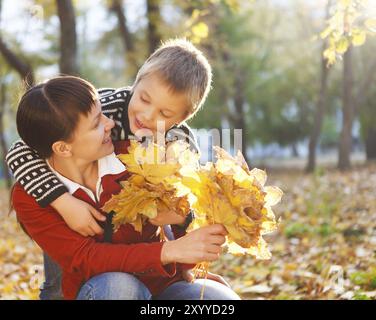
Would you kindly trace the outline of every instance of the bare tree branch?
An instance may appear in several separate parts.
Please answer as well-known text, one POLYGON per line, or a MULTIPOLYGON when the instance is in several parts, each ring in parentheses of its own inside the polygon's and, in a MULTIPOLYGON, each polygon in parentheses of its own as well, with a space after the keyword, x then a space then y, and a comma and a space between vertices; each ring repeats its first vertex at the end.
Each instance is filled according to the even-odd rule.
POLYGON ((25 82, 27 88, 34 84, 34 76, 32 68, 30 64, 19 57, 11 50, 10 50, 4 42, 1 36, 0 34, 0 52, 3 56, 5 60, 21 77, 25 82))
POLYGON ((113 0, 111 4, 110 10, 114 12, 116 14, 118 21, 119 30, 121 34, 124 46, 126 51, 131 52, 135 51, 134 50, 134 42, 133 37, 131 33, 128 28, 127 23, 126 17, 124 13, 124 8, 121 0, 113 0))

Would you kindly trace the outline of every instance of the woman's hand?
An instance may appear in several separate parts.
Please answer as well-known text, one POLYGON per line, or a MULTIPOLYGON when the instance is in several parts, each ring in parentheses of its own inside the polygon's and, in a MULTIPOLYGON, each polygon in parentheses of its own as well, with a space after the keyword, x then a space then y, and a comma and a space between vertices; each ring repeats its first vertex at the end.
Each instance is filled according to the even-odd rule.
POLYGON ((166 207, 165 209, 159 210, 158 209, 158 213, 156 217, 152 219, 149 219, 150 223, 156 226, 170 225, 173 224, 183 224, 185 221, 185 217, 179 215, 174 212, 166 207))
MULTIPOLYGON (((209 272, 208 272, 206 278, 221 283, 230 288, 231 288, 229 284, 222 276, 209 272)), ((191 270, 183 270, 182 273, 182 278, 188 282, 194 282, 194 278, 193 271, 191 270)), ((200 273, 197 277, 198 278, 204 278, 204 275, 200 273)))
POLYGON ((57 210, 69 227, 83 236, 93 236, 97 234, 102 234, 103 230, 97 223, 96 219, 100 221, 105 221, 106 217, 90 205, 89 204, 74 197, 68 193, 65 193, 51 203, 52 207, 57 210))
POLYGON ((214 261, 218 259, 222 250, 221 246, 225 243, 227 232, 223 225, 219 224, 214 224, 195 230, 176 240, 164 242, 161 253, 161 260, 162 264, 168 264, 173 262, 184 263, 197 263, 205 261, 214 261))

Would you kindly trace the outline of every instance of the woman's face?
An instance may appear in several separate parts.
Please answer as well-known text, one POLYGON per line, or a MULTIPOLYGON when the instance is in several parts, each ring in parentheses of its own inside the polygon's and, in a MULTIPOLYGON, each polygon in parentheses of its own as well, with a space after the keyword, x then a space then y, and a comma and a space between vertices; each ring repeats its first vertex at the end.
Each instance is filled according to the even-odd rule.
POLYGON ((112 143, 111 134, 111 130, 114 126, 114 121, 103 115, 99 100, 97 100, 87 117, 81 114, 78 125, 74 134, 72 142, 70 142, 71 148, 72 156, 85 162, 92 162, 110 154, 114 151, 114 147, 112 143))
POLYGON ((157 130, 159 129, 165 132, 174 125, 184 120, 187 114, 187 99, 185 95, 181 93, 173 93, 167 85, 162 81, 158 75, 153 74, 144 78, 135 86, 133 94, 128 107, 128 113, 130 128, 131 132, 137 136, 150 135, 148 132, 153 134, 156 137, 157 130))

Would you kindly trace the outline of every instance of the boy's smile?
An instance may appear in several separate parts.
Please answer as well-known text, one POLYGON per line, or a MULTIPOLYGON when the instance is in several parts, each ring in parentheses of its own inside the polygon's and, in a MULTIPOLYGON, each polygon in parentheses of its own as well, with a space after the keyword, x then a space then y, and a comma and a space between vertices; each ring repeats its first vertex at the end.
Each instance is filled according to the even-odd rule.
POLYGON ((136 118, 138 117, 135 117, 134 120, 135 120, 135 124, 138 130, 139 129, 148 129, 141 121, 136 118))

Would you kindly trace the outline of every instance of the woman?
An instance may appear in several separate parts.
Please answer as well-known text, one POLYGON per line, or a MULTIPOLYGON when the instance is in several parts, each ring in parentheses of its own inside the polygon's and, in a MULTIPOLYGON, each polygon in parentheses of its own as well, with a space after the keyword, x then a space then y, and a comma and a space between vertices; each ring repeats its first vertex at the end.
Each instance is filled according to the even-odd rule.
MULTIPOLYGON (((123 225, 115 233, 108 232, 101 236, 84 237, 70 229, 61 217, 51 206, 42 209, 32 196, 28 195, 20 184, 16 184, 11 198, 19 221, 31 237, 62 268, 62 290, 65 299, 198 299, 202 284, 200 280, 190 283, 183 280, 190 264, 218 259, 226 233, 223 225, 212 225, 186 234, 182 233, 177 224, 172 226, 176 240, 161 243, 157 233, 158 227, 147 221, 141 235, 130 225, 123 225)), ((51 169, 66 186, 73 196, 87 202, 99 210, 112 195, 119 192, 121 187, 118 182, 127 178, 128 174, 123 164, 116 158, 110 135, 114 122, 101 114, 101 107, 94 87, 85 80, 75 77, 57 77, 32 88, 23 95, 17 113, 17 127, 20 137, 46 160, 51 169)), ((222 283, 221 278, 213 276, 216 281, 207 279, 204 299, 240 299, 231 289, 222 283)), ((181 223, 178 216, 169 214, 164 217, 162 212, 158 220, 164 224, 181 223)), ((109 214, 103 229, 111 231, 111 220, 109 214)))

